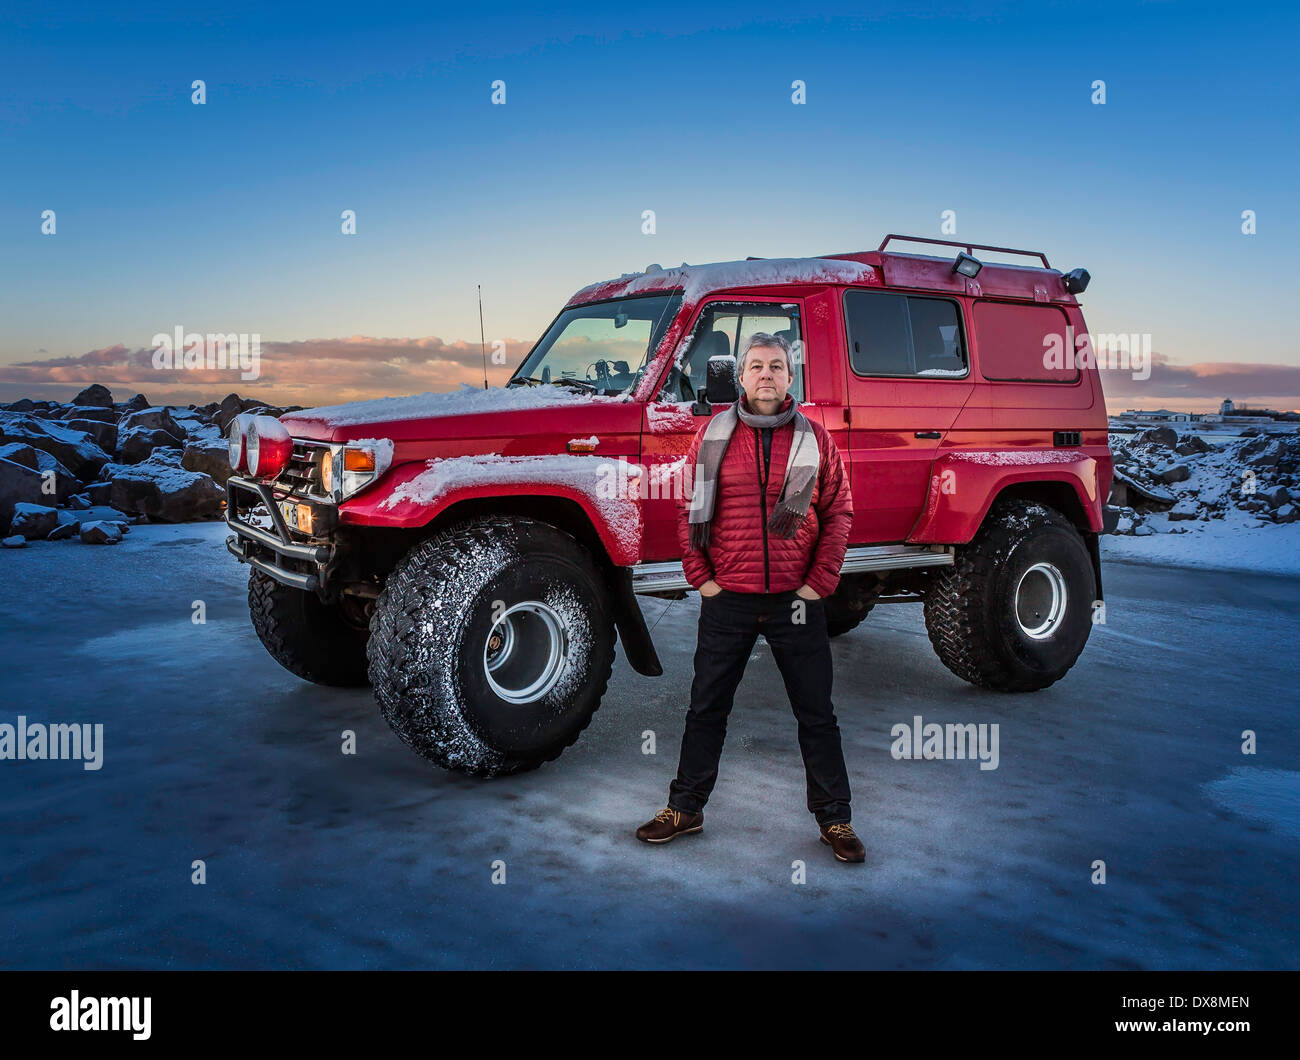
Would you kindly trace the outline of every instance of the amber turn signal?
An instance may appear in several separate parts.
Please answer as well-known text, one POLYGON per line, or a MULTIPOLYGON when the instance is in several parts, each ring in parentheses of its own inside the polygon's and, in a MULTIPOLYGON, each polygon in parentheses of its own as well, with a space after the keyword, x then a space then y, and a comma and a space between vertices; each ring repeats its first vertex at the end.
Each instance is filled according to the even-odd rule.
POLYGON ((375 472, 375 455, 371 450, 347 448, 344 451, 344 470, 360 472, 375 472))

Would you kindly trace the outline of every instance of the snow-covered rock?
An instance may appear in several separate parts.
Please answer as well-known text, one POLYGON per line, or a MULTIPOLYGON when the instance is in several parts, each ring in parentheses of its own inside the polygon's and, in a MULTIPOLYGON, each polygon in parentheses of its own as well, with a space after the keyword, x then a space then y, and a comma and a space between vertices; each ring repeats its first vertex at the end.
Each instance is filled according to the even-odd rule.
POLYGON ((69 419, 63 421, 69 429, 79 430, 91 436, 99 446, 107 452, 116 450, 118 442, 118 429, 115 423, 108 423, 96 420, 86 419, 69 419))
POLYGON ((212 518, 219 514, 226 492, 208 475, 188 470, 181 466, 181 452, 177 449, 160 449, 154 451, 147 459, 135 464, 109 464, 103 469, 102 478, 112 484, 109 494, 111 506, 129 514, 145 515, 154 520, 165 522, 184 522, 212 518))
POLYGON ((42 494, 41 488, 43 480, 39 472, 34 469, 10 460, 0 459, 0 531, 8 528, 17 505, 24 503, 38 505, 47 498, 42 494))
POLYGON ((116 523, 102 522, 91 522, 80 524, 80 540, 86 544, 116 544, 121 542, 123 536, 121 528, 116 523))
POLYGON ((209 475, 219 484, 224 486, 233 472, 230 465, 229 444, 215 428, 210 427, 205 429, 208 433, 197 433, 192 435, 183 452, 181 466, 185 469, 209 475))
POLYGON ((11 533, 20 534, 29 539, 37 539, 44 538, 59 525, 59 515, 57 509, 37 504, 21 502, 15 505, 10 527, 11 533))
POLYGON ((110 461, 109 455, 86 433, 69 429, 54 421, 40 419, 30 414, 0 413, 0 442, 15 442, 28 444, 52 455, 70 470, 72 474, 83 480, 95 478, 100 468, 110 461))
POLYGON ((0 540, 0 546, 11 549, 25 547, 27 543, 27 539, 21 534, 8 536, 0 540))
POLYGON ((61 410, 59 414, 55 417, 66 422, 73 420, 85 420, 116 425, 118 419, 118 415, 115 409, 96 406, 90 406, 70 405, 61 410))
POLYGON ((118 424, 119 431, 125 434, 141 428, 166 432, 178 443, 185 439, 185 431, 180 427, 167 407, 157 406, 130 413, 122 417, 118 424))
POLYGON ((179 449, 183 443, 181 439, 165 430, 142 426, 138 426, 126 430, 120 437, 117 449, 117 462, 124 464, 136 464, 146 459, 158 449, 174 448, 179 449))

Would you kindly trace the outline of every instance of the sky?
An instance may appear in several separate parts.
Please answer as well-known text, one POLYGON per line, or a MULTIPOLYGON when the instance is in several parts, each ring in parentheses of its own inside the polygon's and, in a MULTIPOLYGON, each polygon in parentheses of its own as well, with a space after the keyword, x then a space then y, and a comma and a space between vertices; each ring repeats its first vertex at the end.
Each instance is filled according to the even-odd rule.
POLYGON ((483 383, 477 289, 481 286, 487 342, 504 341, 508 363, 488 366, 488 381, 500 385, 577 288, 651 264, 813 255, 874 248, 888 231, 939 237, 944 211, 954 211, 959 239, 1044 250, 1059 268, 1087 267, 1094 278, 1082 302, 1092 332, 1149 334, 1156 364, 1148 379, 1105 373, 1110 408, 1216 409, 1219 400, 1300 409, 1300 345, 1291 326, 1297 158, 1297 9, 1267 5, 1039 3, 882 3, 820 16, 793 4, 482 6, 277 4, 4 6, 0 31, 0 398, 69 396, 91 381, 169 401, 209 401, 235 390, 281 404, 314 404, 483 383), (154 335, 175 330, 260 335, 261 376, 156 370, 149 355, 154 335), (355 211, 355 235, 341 232, 343 210, 355 211), (806 83, 806 103, 791 103, 793 81, 806 83), (1256 233, 1242 233, 1244 210, 1254 210, 1256 233), (642 233, 644 210, 655 211, 655 233, 642 233), (193 103, 194 80, 205 81, 206 103, 193 103), (1096 80, 1105 80, 1106 103, 1092 102, 1096 80))

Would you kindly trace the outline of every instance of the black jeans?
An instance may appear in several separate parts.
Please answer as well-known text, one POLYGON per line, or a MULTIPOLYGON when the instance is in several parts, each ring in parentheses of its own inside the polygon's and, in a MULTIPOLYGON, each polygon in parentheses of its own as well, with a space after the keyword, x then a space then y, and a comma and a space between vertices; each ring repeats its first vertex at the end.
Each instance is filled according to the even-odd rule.
POLYGON ((686 718, 677 777, 670 783, 669 808, 695 814, 702 810, 716 782, 729 712, 757 637, 762 632, 772 650, 798 724, 798 738, 806 773, 808 809, 821 825, 850 821, 850 787, 831 697, 832 661, 823 600, 803 601, 802 620, 796 607, 797 593, 750 594, 725 590, 712 597, 701 597, 691 702, 686 718))

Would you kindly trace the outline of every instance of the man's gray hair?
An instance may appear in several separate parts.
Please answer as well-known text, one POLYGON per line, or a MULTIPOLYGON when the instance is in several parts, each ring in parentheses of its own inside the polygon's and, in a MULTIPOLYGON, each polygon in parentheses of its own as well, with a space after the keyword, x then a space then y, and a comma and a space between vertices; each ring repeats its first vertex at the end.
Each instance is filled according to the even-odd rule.
POLYGON ((786 358, 788 371, 792 378, 794 374, 790 343, 783 336, 764 332, 755 332, 748 339, 744 345, 736 361, 737 377, 741 377, 748 352, 753 348, 779 348, 783 350, 786 358))

